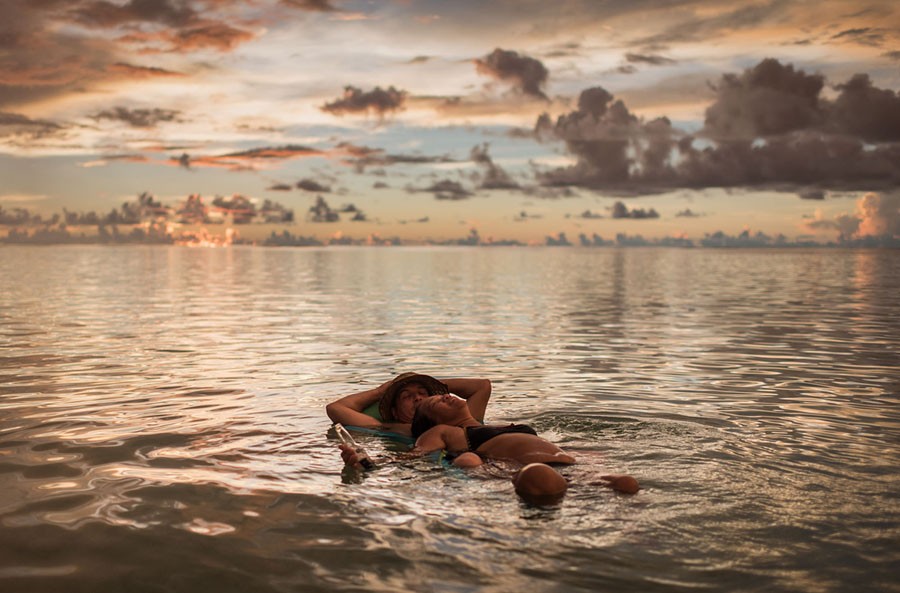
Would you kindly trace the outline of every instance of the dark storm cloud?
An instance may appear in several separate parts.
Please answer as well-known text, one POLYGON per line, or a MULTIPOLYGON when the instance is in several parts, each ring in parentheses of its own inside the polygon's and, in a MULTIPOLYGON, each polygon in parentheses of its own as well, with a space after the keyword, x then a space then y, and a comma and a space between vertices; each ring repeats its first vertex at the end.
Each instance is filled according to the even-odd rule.
POLYGON ((900 94, 873 86, 867 75, 859 74, 837 87, 838 95, 832 102, 820 96, 826 80, 819 74, 809 74, 769 58, 739 75, 726 74, 717 85, 716 101, 708 108, 700 141, 674 128, 668 119, 660 118, 647 122, 633 115, 624 104, 599 86, 583 91, 576 110, 552 120, 547 114, 538 119, 535 130, 538 138, 563 140, 576 165, 538 172, 541 183, 550 187, 583 187, 620 195, 658 193, 680 188, 741 187, 801 192, 808 196, 819 190, 878 190, 900 186, 900 94))
POLYGON ((705 132, 716 138, 743 138, 775 135, 808 128, 819 124, 824 116, 819 96, 824 84, 824 77, 817 74, 809 74, 773 59, 767 59, 739 75, 725 74, 717 86, 717 100, 706 111, 705 132))
POLYGON ((486 143, 480 146, 476 146, 471 149, 470 156, 473 162, 481 166, 484 170, 479 187, 481 189, 520 189, 520 185, 511 178, 506 171, 494 163, 488 152, 489 145, 486 143))
POLYGON ((331 188, 320 183, 312 179, 304 178, 296 183, 296 188, 306 191, 318 193, 331 193, 331 188))
POLYGON ((675 60, 657 55, 644 54, 630 53, 626 53, 625 56, 626 61, 630 63, 637 63, 653 65, 667 65, 675 63, 675 60))
POLYGON ((546 114, 540 117, 536 125, 536 134, 542 139, 555 138, 564 140, 569 151, 580 160, 574 167, 562 168, 539 174, 545 186, 580 186, 594 188, 618 188, 625 193, 643 191, 634 182, 636 178, 647 184, 663 183, 672 176, 669 158, 678 135, 667 118, 659 118, 645 123, 630 112, 621 100, 616 100, 603 88, 595 87, 581 92, 576 111, 560 116, 555 123, 546 114), (640 171, 632 172, 636 165, 640 171))
POLYGON ((651 208, 648 209, 638 208, 629 209, 622 201, 616 201, 611 210, 611 217, 615 219, 652 219, 659 218, 659 215, 655 209, 651 208))
POLYGON ((856 74, 847 83, 836 86, 841 92, 834 102, 827 125, 836 132, 858 137, 871 142, 900 142, 900 93, 874 87, 867 74, 856 74))
POLYGON ((342 97, 324 105, 320 109, 338 116, 350 113, 365 113, 374 112, 380 116, 402 109, 408 93, 392 86, 385 89, 377 87, 367 92, 352 86, 346 86, 342 97))
POLYGON ((95 114, 91 117, 96 120, 104 120, 120 121, 134 127, 144 128, 157 126, 156 125, 161 122, 181 121, 178 119, 179 111, 156 108, 148 109, 131 109, 124 107, 118 106, 111 109, 102 111, 95 114))
POLYGON ((546 67, 538 60, 513 51, 496 48, 492 53, 480 59, 475 60, 477 71, 502 81, 512 83, 515 89, 526 95, 544 100, 548 99, 541 88, 546 84, 549 72, 546 67))

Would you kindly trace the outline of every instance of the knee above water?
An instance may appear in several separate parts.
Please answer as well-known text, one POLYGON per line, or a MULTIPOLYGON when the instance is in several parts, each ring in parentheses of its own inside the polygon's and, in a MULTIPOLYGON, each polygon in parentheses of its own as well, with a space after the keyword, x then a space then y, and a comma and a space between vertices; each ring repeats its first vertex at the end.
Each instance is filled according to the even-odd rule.
POLYGON ((533 504, 542 505, 554 504, 560 501, 566 493, 568 485, 564 477, 551 467, 541 463, 535 463, 524 466, 513 478, 513 482, 516 493, 526 501, 533 504))

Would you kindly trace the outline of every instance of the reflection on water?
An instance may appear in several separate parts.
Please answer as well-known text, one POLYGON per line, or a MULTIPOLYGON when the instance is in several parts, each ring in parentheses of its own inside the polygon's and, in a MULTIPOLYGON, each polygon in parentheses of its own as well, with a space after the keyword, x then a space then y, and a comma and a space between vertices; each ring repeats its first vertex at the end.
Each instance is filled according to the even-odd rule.
MULTIPOLYGON (((196 250, 162 247, 6 247, 0 251, 0 583, 3 591, 196 591, 470 590, 765 591, 898 590, 900 507, 898 503, 900 253, 885 251, 782 251, 515 249, 252 249, 196 250), (365 476, 343 470, 322 409, 328 401, 410 369, 446 376, 486 376, 495 383, 488 420, 524 420, 581 459, 567 471, 572 487, 563 505, 546 509, 530 508, 514 498, 503 466, 468 473, 441 468, 429 459, 401 459, 365 476), (646 488, 636 497, 617 496, 597 485, 597 475, 612 471, 630 471, 646 488)), ((361 436, 376 455, 397 455, 402 444, 361 436)))

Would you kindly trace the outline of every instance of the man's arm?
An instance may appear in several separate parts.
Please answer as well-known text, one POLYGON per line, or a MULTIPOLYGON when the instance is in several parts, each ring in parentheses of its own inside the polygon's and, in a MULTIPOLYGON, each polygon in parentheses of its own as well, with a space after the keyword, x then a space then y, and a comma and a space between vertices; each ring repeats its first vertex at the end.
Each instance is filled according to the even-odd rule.
POLYGON ((478 378, 456 378, 452 379, 442 379, 452 393, 461 397, 466 400, 471 414, 476 419, 480 421, 484 420, 485 412, 491 395, 492 387, 490 380, 478 378))
POLYGON ((364 410, 382 398, 392 380, 389 380, 376 388, 348 395, 326 405, 326 413, 332 421, 351 426, 392 431, 409 435, 409 424, 386 423, 376 419, 364 413, 364 410))

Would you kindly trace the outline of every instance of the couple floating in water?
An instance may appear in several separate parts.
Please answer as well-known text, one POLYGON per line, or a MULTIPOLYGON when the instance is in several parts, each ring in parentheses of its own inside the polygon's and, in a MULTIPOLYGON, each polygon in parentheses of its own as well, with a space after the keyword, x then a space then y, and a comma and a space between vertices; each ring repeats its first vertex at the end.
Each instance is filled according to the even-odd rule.
MULTIPOLYGON (((448 379, 441 381, 427 375, 405 373, 376 388, 346 396, 328 405, 326 411, 331 421, 351 426, 392 432, 412 436, 415 440, 413 452, 423 454, 444 450, 455 466, 469 468, 480 466, 486 460, 501 460, 514 462, 522 466, 512 477, 515 492, 528 502, 539 505, 555 503, 562 499, 568 487, 566 479, 551 466, 575 464, 576 460, 554 444, 538 436, 534 429, 525 424, 486 425, 482 423, 491 393, 491 382, 486 379, 448 379)), ((632 494, 639 490, 636 479, 626 475, 601 475, 602 484, 621 492, 632 494)), ((359 454, 350 446, 341 444, 342 458, 348 466, 361 467, 359 454)))

